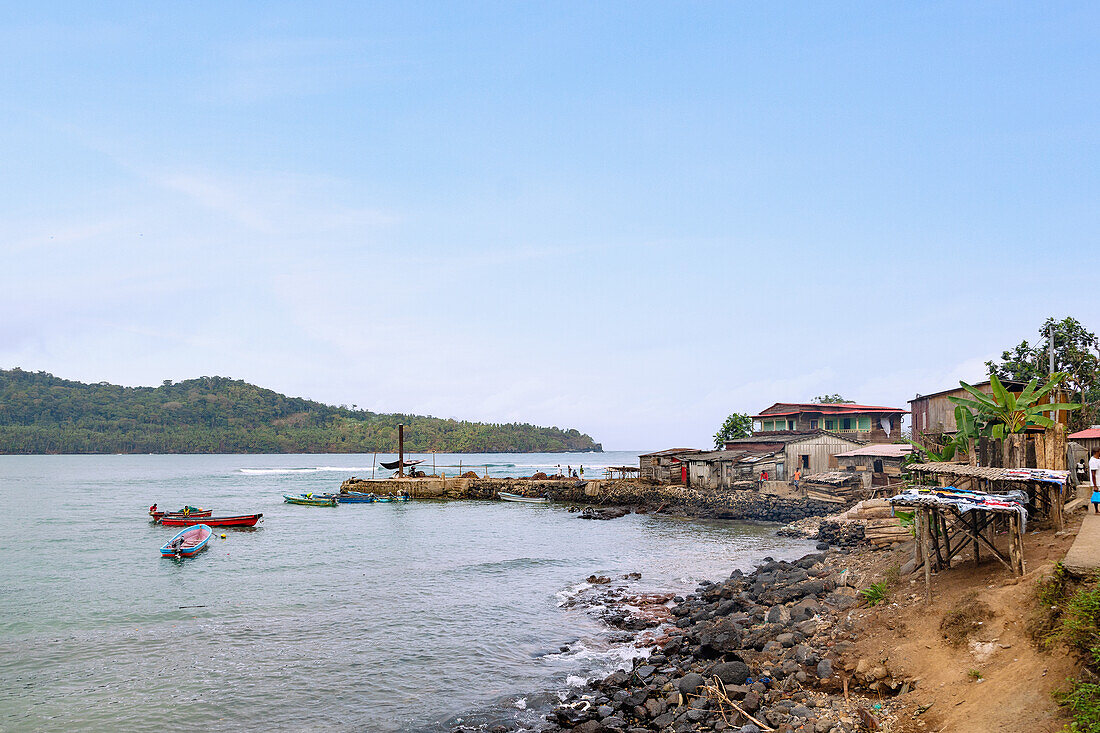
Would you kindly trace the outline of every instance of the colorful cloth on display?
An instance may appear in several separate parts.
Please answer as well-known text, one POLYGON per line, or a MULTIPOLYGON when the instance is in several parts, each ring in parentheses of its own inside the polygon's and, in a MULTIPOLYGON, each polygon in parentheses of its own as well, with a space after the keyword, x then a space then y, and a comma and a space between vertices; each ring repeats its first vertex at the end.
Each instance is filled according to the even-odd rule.
POLYGON ((1026 505, 1029 501, 1027 493, 1020 490, 994 494, 985 492, 961 489, 949 486, 940 488, 934 487, 921 487, 908 489, 889 499, 890 504, 906 506, 950 506, 963 513, 974 509, 997 512, 1014 512, 1021 518, 1021 531, 1026 531, 1027 512, 1026 505))
POLYGON ((1014 479, 1037 481, 1050 483, 1065 484, 1068 476, 1068 471, 1056 471, 1047 469, 1025 468, 1020 468, 1016 469, 1004 469, 1006 481, 1014 479))

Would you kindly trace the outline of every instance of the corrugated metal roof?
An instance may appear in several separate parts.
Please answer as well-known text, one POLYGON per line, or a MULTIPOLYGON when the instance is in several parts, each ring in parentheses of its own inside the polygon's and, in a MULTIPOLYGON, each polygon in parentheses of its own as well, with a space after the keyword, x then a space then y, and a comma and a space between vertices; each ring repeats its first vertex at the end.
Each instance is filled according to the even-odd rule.
POLYGON ((673 448, 660 451, 638 455, 641 457, 649 457, 667 455, 671 455, 683 453, 699 453, 704 452, 699 449, 689 448, 673 448))
POLYGON ((701 452, 685 456, 683 460, 688 462, 701 461, 720 461, 725 460, 734 461, 745 455, 747 451, 725 450, 715 451, 701 452))
POLYGON ((1093 427, 1069 435, 1068 439, 1074 440, 1081 439, 1096 439, 1100 438, 1100 428, 1093 427))
MULTIPOLYGON (((965 391, 961 386, 951 388, 928 394, 919 394, 913 399, 908 401, 909 403, 943 395, 960 390, 965 391)), ((1002 384, 1011 391, 1022 391, 1026 387, 1027 383, 1022 381, 1014 380, 1000 380, 1002 384)), ((970 385, 976 388, 991 387, 991 380, 987 380, 970 385)))
POLYGON ((904 457, 912 453, 913 449, 912 446, 905 444, 875 444, 862 447, 848 452, 835 454, 838 457, 851 457, 864 456, 887 457, 904 457))

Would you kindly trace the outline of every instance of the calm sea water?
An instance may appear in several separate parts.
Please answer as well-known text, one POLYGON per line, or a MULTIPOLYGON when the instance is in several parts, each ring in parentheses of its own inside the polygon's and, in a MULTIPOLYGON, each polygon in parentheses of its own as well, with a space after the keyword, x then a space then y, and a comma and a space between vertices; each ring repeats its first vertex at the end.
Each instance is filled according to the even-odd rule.
MULTIPOLYGON (((724 577, 735 568, 749 569, 762 556, 791 557, 809 551, 809 544, 776 537, 767 526, 632 515, 608 522, 581 521, 563 508, 488 502, 421 501, 321 508, 286 505, 282 493, 335 490, 347 475, 369 476, 373 456, 0 456, 0 659, 0 730, 150 730, 186 725, 200 729, 444 731, 459 720, 487 722, 513 717, 534 722, 548 693, 621 664, 626 651, 608 643, 606 630, 585 611, 558 607, 564 594, 590 574, 644 573, 637 589, 690 591, 699 579, 724 577), (257 530, 228 530, 196 559, 162 560, 157 550, 176 530, 150 524, 145 511, 153 501, 170 510, 189 502, 230 514, 264 512, 257 530)), ((607 465, 636 464, 636 453, 436 456, 437 465, 481 466, 495 475, 529 475, 534 469, 583 464, 588 478, 607 465)))

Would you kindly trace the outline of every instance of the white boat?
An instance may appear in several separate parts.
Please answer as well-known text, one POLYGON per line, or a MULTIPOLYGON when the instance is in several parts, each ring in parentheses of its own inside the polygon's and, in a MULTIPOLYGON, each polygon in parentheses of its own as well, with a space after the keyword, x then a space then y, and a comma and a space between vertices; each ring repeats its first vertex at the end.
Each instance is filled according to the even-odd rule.
POLYGON ((506 501, 528 503, 546 504, 550 502, 550 498, 542 498, 528 497, 506 492, 499 492, 498 495, 499 499, 506 501))

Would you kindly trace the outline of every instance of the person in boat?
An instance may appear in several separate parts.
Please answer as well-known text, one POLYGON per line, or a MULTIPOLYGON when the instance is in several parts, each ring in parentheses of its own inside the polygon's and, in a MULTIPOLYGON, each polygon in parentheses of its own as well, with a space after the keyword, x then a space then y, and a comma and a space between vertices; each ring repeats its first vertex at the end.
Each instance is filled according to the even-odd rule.
POLYGON ((186 518, 190 513, 191 507, 188 505, 189 506, 185 506, 183 510, 183 514, 186 518))
POLYGON ((156 513, 158 509, 158 505, 155 503, 149 507, 149 513, 152 514, 156 513))

